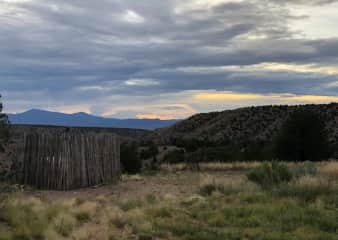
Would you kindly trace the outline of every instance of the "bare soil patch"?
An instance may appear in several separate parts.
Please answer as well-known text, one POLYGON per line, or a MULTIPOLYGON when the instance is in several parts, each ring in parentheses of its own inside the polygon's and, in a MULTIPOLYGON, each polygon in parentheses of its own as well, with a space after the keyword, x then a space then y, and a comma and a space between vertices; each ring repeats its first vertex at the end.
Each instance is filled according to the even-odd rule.
POLYGON ((103 199, 109 199, 115 201, 122 201, 128 199, 142 199, 149 195, 161 196, 170 195, 180 198, 188 197, 196 193, 200 185, 206 178, 211 177, 223 182, 233 182, 244 178, 244 173, 232 171, 226 172, 195 172, 183 171, 185 172, 167 173, 160 172, 153 176, 135 175, 137 176, 123 176, 121 181, 118 183, 113 185, 101 186, 94 188, 87 188, 65 192, 57 191, 44 191, 32 190, 23 192, 23 196, 40 197, 51 201, 63 199, 68 199, 79 198, 87 200, 94 200, 99 196, 103 199))

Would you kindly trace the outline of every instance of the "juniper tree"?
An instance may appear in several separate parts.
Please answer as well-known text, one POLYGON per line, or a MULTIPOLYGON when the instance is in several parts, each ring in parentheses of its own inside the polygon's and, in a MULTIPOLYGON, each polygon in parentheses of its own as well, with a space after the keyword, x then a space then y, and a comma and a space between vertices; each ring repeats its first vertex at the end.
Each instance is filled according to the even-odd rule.
POLYGON ((138 144, 135 142, 127 142, 121 144, 121 148, 120 152, 121 156, 121 161, 122 167, 124 172, 130 174, 135 174, 141 172, 142 166, 142 162, 138 152, 138 144))
POLYGON ((290 116, 290 117, 284 124, 276 141, 276 154, 278 158, 282 160, 299 161, 304 161, 308 160, 313 161, 323 160, 328 158, 329 150, 329 145, 327 133, 325 129, 325 123, 319 114, 311 111, 299 110, 290 116))
POLYGON ((4 151, 4 146, 8 140, 9 135, 8 122, 8 118, 6 114, 2 113, 3 107, 3 105, 1 99, 1 94, 0 96, 0 151, 4 151))

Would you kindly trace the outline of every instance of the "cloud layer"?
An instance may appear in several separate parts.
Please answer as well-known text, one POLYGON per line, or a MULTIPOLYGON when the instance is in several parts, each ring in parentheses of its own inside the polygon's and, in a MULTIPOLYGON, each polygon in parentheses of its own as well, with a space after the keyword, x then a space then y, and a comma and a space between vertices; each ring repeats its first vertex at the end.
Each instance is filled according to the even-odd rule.
POLYGON ((170 0, 149 0, 145 1, 123 0, 103 0, 99 3, 89 0, 59 1, 43 0, 0 0, 0 89, 4 96, 7 111, 13 112, 35 107, 69 112, 84 111, 96 114, 119 117, 152 116, 182 118, 197 112, 223 109, 247 105, 278 103, 301 103, 335 101, 338 94, 338 32, 331 31, 329 24, 321 24, 320 32, 330 32, 330 37, 322 37, 312 34, 321 22, 311 12, 317 9, 338 9, 338 1, 331 0, 295 1, 261 0, 190 0, 186 1, 170 0), (204 95, 223 95, 223 97, 195 98, 204 95), (252 98, 246 96, 264 96, 252 98), (303 23, 304 29, 298 28, 303 23))

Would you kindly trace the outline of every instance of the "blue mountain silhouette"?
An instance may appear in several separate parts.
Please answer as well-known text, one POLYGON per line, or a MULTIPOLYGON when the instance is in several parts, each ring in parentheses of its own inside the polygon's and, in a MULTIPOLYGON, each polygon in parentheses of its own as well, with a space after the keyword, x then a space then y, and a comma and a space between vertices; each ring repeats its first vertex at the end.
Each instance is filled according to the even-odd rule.
POLYGON ((149 130, 166 127, 172 125, 179 120, 171 120, 149 119, 123 119, 107 118, 96 116, 81 112, 72 114, 68 114, 56 112, 47 111, 38 109, 33 109, 22 113, 12 114, 8 114, 11 124, 38 125, 62 126, 77 127, 93 127, 116 128, 124 128, 145 129, 149 130))

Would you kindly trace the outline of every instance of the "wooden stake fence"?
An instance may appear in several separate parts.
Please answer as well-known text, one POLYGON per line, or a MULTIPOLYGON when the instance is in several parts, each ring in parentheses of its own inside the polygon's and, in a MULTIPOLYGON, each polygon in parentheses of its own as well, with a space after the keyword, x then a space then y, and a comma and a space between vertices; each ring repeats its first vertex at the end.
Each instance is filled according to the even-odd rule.
POLYGON ((30 133, 24 135, 23 143, 18 156, 18 179, 22 184, 34 186, 39 189, 50 190, 68 190, 94 186, 102 184, 111 183, 119 180, 121 174, 120 167, 120 148, 118 140, 115 135, 73 132, 55 133, 43 132, 45 133, 30 133))

